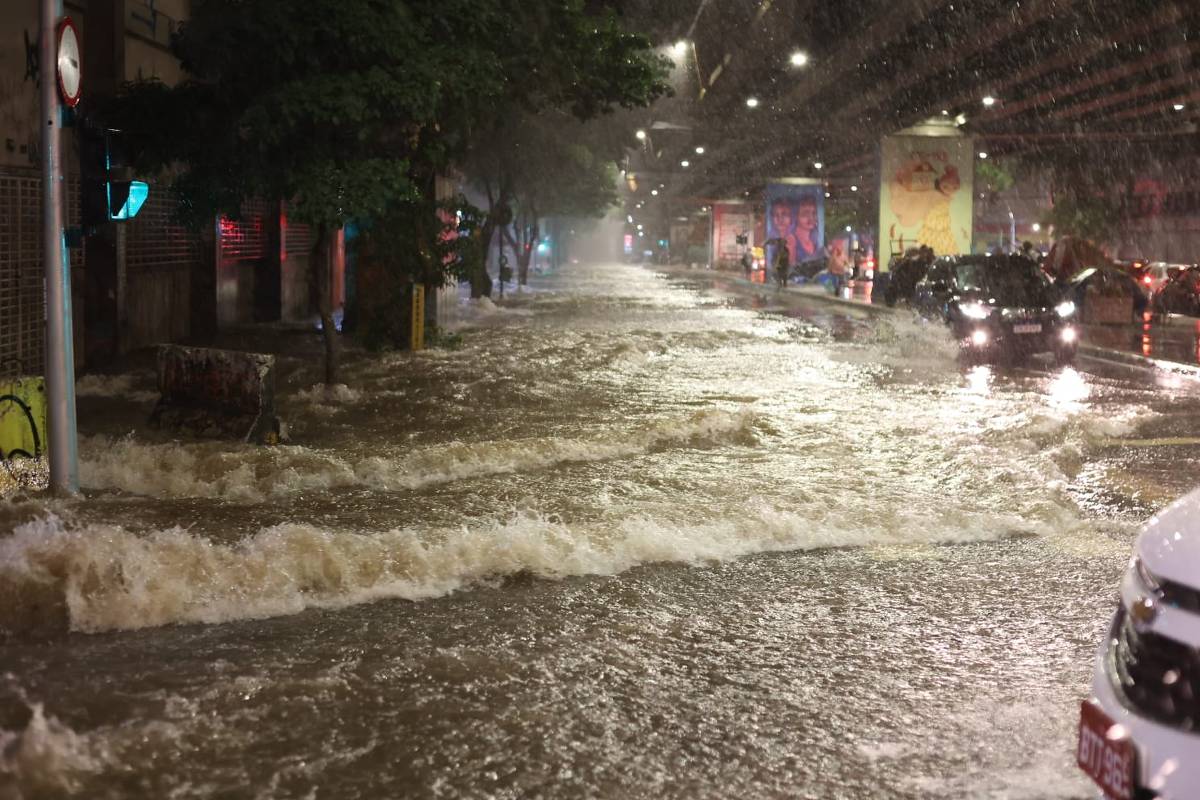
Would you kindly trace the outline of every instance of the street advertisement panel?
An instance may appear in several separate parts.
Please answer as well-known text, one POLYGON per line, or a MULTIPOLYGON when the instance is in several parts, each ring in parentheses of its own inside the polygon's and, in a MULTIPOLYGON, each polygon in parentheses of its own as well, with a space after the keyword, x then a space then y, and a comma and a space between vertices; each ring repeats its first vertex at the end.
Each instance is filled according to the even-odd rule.
POLYGON ((723 269, 738 269, 744 251, 753 244, 752 237, 754 223, 752 208, 748 203, 723 202, 713 204, 711 220, 711 249, 715 267, 723 269), (746 237, 745 244, 738 244, 738 236, 746 237))
POLYGON ((927 245, 939 256, 970 253, 972 232, 974 154, 973 139, 965 136, 898 136, 884 137, 881 147, 881 167, 879 249, 879 268, 885 271, 892 256, 901 254, 909 248, 927 245))
POLYGON ((801 178, 783 178, 768 183, 765 192, 766 218, 766 257, 768 265, 775 265, 779 246, 787 246, 789 268, 793 267, 799 262, 823 256, 824 239, 824 189, 819 180, 801 178))

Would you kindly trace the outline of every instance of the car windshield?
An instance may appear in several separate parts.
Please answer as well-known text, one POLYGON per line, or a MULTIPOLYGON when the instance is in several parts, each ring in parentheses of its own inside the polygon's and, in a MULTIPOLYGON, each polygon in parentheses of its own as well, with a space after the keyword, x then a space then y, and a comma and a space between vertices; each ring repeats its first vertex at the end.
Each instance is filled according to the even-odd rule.
POLYGON ((955 269, 955 277, 960 292, 979 292, 1000 305, 1027 305, 1042 304, 1047 301, 1048 280, 1036 266, 1022 259, 1013 259, 1003 261, 971 262, 958 264, 955 269))

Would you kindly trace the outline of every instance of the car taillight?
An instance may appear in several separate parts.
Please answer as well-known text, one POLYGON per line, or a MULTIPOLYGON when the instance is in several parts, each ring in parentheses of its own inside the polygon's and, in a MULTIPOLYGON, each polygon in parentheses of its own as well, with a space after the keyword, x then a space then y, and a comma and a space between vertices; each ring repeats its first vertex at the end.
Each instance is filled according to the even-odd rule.
POLYGON ((1148 276, 1144 276, 1143 281, 1145 284, 1149 285, 1153 282, 1151 276, 1146 275, 1148 276))

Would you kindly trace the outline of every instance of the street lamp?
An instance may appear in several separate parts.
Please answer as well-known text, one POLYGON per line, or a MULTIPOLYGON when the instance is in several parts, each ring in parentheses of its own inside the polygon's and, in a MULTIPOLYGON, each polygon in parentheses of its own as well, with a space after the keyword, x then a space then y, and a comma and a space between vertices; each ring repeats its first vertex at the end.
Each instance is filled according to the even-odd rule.
POLYGON ((823 169, 823 163, 819 161, 817 161, 813 163, 813 168, 817 170, 819 170, 823 169))
POLYGON ((702 146, 699 146, 695 147, 695 153, 699 155, 700 155, 704 154, 705 150, 706 149, 702 146))
POLYGON ((748 97, 745 102, 748 108, 756 108, 759 104, 759 100, 755 97, 748 97))
POLYGON ((988 157, 988 153, 983 151, 979 152, 978 157, 982 160, 986 160, 988 157))
POLYGON ((982 104, 986 107, 991 108, 996 102, 996 98, 990 95, 982 97, 982 104))
POLYGON ((687 160, 682 160, 679 165, 683 168, 687 168, 690 166, 690 162, 687 160))
POLYGON ((644 141, 647 135, 645 130, 641 129, 637 130, 635 135, 638 140, 644 141))
POLYGON ((685 40, 680 40, 675 42, 672 49, 675 56, 679 57, 683 56, 686 51, 687 43, 685 40))
POLYGON ((802 51, 794 51, 790 58, 790 63, 796 67, 803 67, 808 63, 809 59, 808 55, 802 51))

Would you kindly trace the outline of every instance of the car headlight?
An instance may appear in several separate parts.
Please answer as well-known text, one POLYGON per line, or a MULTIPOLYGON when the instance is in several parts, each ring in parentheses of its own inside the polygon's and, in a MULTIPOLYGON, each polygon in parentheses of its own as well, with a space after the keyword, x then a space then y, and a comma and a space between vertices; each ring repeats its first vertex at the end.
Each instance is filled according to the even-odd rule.
POLYGON ((1145 589, 1153 593, 1161 593, 1162 589, 1160 582, 1149 570, 1145 565, 1140 556, 1135 556, 1132 565, 1137 578, 1145 589))
POLYGON ((963 316, 970 319, 983 320, 988 318, 992 314, 992 309, 982 303, 977 302, 961 303, 959 309, 963 316))
POLYGON ((1073 301, 1067 300, 1057 305, 1055 308, 1056 313, 1061 317, 1065 318, 1075 314, 1076 307, 1073 301))

